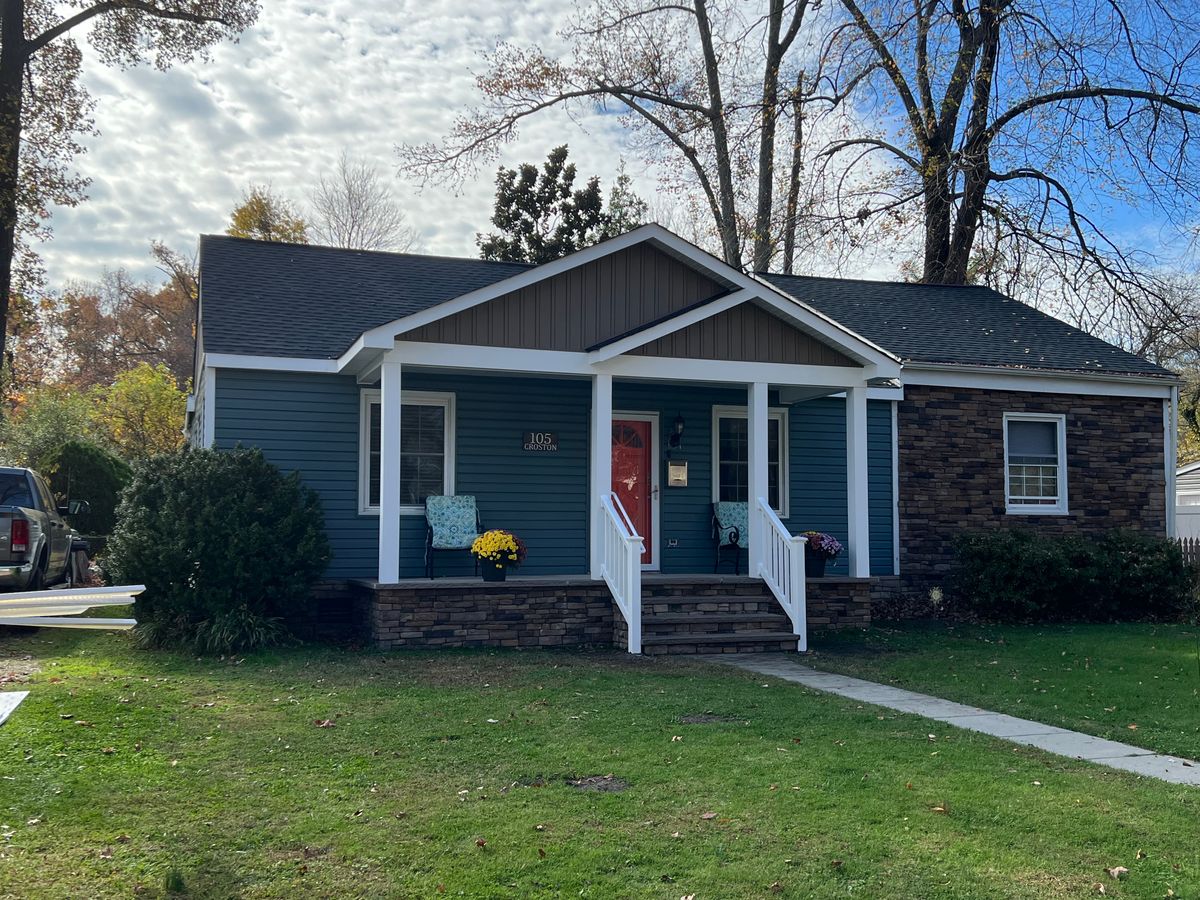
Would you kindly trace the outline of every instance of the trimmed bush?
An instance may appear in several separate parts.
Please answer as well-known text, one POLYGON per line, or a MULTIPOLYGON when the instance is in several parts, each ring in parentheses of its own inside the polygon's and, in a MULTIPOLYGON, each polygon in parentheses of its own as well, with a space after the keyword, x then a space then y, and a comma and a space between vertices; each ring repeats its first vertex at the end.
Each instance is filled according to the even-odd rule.
POLYGON ((997 622, 1110 621, 1178 620, 1193 615, 1196 609, 1197 571, 1186 563, 1175 541, 1130 530, 1115 530, 1095 539, 1076 536, 1048 537, 1029 529, 999 529, 960 536, 956 545, 957 565, 948 582, 949 595, 944 608, 947 615, 997 622))
POLYGON ((106 450, 88 441, 73 440, 50 452, 38 464, 39 470, 48 480, 51 489, 60 502, 71 500, 86 500, 90 506, 90 512, 69 517, 73 527, 82 533, 92 535, 108 535, 114 529, 116 510, 122 490, 131 478, 131 470, 125 462, 106 450))
POLYGON ((312 584, 325 568, 330 555, 320 504, 315 492, 303 486, 297 473, 283 475, 255 449, 227 451, 188 450, 139 462, 117 512, 117 525, 108 547, 107 572, 118 583, 147 585, 135 604, 140 639, 150 646, 185 646, 203 653, 234 652, 282 642, 290 638, 290 623, 307 614, 312 584))

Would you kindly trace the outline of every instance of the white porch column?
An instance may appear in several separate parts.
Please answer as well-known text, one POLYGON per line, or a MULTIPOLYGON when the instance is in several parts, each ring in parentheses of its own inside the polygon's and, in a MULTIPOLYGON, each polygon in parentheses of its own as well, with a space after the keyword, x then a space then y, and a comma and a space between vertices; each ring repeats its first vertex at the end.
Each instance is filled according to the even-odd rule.
POLYGON ((611 492, 612 478, 612 419, 613 407, 611 374, 595 374, 592 378, 592 397, 590 427, 590 456, 589 503, 590 516, 589 551, 590 578, 597 580, 602 578, 601 568, 602 560, 600 537, 603 533, 603 509, 600 502, 601 495, 611 492))
POLYGON ((755 382, 748 385, 747 422, 748 440, 748 486, 749 538, 747 568, 749 576, 759 577, 766 536, 761 532, 762 519, 758 512, 758 498, 769 499, 768 404, 768 383, 755 382))
POLYGON ((385 361, 381 367, 380 509, 379 524, 378 579, 382 584, 399 582, 400 519, 401 364, 395 361, 385 361))
POLYGON ((867 386, 848 388, 846 395, 846 435, 848 526, 848 551, 849 573, 851 577, 868 577, 870 573, 869 556, 868 476, 867 449, 867 386))

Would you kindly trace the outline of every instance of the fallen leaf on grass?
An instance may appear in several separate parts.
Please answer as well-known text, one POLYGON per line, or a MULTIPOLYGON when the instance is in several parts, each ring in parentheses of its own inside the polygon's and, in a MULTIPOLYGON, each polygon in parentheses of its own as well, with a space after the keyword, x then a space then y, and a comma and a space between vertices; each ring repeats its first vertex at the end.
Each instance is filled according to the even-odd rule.
POLYGON ((1138 729, 1138 725, 1136 723, 1132 723, 1127 726, 1128 730, 1136 731, 1138 729))
POLYGON ((708 812, 701 814, 700 818, 703 820, 711 820, 716 818, 717 814, 713 812, 708 812))
POLYGON ((1140 849, 1136 851, 1136 859, 1140 860, 1145 859, 1147 855, 1144 850, 1140 849))
POLYGON ((931 811, 940 814, 948 814, 948 808, 944 805, 937 805, 932 807, 931 806, 931 811))
POLYGON ((475 841, 476 846, 481 849, 485 848, 488 842, 484 839, 480 838, 475 841))
POLYGON ((843 865, 843 861, 840 859, 835 859, 830 862, 830 866, 835 869, 839 868, 843 865))
POLYGON ((537 851, 540 859, 546 859, 546 851, 542 848, 539 847, 537 851))
POLYGON ((683 738, 684 737, 677 735, 675 735, 671 737, 671 742, 682 742, 683 738))
POLYGON ((1115 866, 1105 870, 1109 877, 1115 880, 1119 880, 1127 874, 1129 870, 1123 866, 1115 866))
POLYGON ((102 859, 108 860, 113 858, 113 850, 111 847, 107 847, 100 851, 99 857, 102 859))
POLYGON ((1101 895, 1106 895, 1106 889, 1103 883, 1097 882, 1092 885, 1092 887, 1094 892, 1101 895))
POLYGON ((533 828, 537 831, 544 831, 546 827, 544 824, 536 824, 533 828))
POLYGON ((92 723, 84 720, 75 720, 74 723, 75 725, 85 727, 93 727, 92 723))
POLYGON ((102 749, 102 754, 110 755, 116 752, 115 747, 106 747, 102 749))
POLYGON ((131 839, 128 835, 122 834, 115 839, 116 843, 123 844, 129 843, 131 839))
POLYGON ((783 886, 780 882, 776 881, 769 886, 769 890, 773 893, 777 894, 783 892, 783 886))
POLYGON ((329 719, 325 719, 321 720, 314 720, 313 724, 319 728, 331 728, 336 727, 336 723, 329 719))

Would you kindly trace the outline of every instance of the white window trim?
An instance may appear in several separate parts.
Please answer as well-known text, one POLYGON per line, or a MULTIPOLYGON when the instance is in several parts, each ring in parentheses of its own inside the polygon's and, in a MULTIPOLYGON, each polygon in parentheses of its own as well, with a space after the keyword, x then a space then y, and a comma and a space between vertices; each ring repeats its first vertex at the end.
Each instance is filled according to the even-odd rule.
POLYGON ((1067 515, 1069 511, 1068 498, 1066 440, 1066 416, 1061 414, 1027 413, 1007 413, 1003 413, 1003 473, 1006 504, 1006 513, 1014 515, 1067 515), (1052 422, 1056 424, 1057 445, 1057 459, 1059 496, 1056 505, 1013 502, 1010 494, 1008 426, 1011 421, 1044 422, 1052 422))
MULTIPOLYGON (((789 447, 788 410, 783 407, 771 407, 768 412, 768 418, 780 421, 780 475, 779 480, 781 508, 776 510, 781 519, 788 519, 790 514, 790 460, 789 447)), ((719 501, 719 418, 748 418, 747 408, 743 406, 712 406, 711 437, 711 494, 713 503, 719 501)))
MULTIPOLYGON (((443 494, 454 495, 456 462, 455 443, 456 422, 455 413, 455 393, 416 391, 403 391, 401 403, 407 405, 440 406, 444 408, 444 471, 443 494)), ((381 391, 377 389, 365 389, 360 392, 359 464, 359 515, 380 515, 380 507, 369 505, 370 451, 370 405, 381 403, 381 391)), ((400 507, 401 515, 424 515, 424 506, 405 505, 400 507)))

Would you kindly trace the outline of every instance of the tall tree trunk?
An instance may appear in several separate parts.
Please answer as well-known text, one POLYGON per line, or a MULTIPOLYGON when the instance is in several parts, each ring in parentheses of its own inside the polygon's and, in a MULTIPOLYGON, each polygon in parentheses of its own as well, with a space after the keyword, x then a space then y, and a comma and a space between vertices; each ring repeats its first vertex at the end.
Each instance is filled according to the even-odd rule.
MULTIPOLYGON (((0 0, 2 12, 0 20, 0 360, 6 360, 7 320, 10 300, 18 218, 17 194, 22 118, 22 79, 25 60, 25 17, 24 0, 0 0)), ((3 396, 5 373, 0 369, 0 397, 3 396)))
POLYGON ((925 230, 924 241, 923 282, 932 284, 945 283, 950 250, 951 219, 953 210, 951 172, 948 160, 931 152, 923 158, 925 173, 923 188, 925 211, 924 222, 925 230))
POLYGON ((717 224, 722 244, 723 257, 726 263, 737 268, 742 267, 740 241, 738 234, 732 167, 718 62, 712 38, 711 24, 708 16, 706 0, 694 0, 697 23, 704 59, 706 80, 712 113, 710 120, 712 128, 718 180, 717 194, 719 214, 717 224))
POLYGON ((803 128, 804 122, 802 101, 804 74, 803 70, 798 73, 793 98, 793 108, 794 122, 792 140, 792 152, 788 176, 788 187, 783 228, 783 270, 786 275, 794 274, 794 266, 796 235, 798 224, 798 205, 800 186, 800 177, 803 166, 803 128))
POLYGON ((771 218, 773 202, 776 127, 778 115, 779 71, 782 54, 780 36, 784 7, 784 0, 771 0, 769 13, 767 49, 762 86, 760 143, 758 166, 757 203, 754 225, 752 260, 752 272, 767 271, 772 253, 772 237, 771 218))

